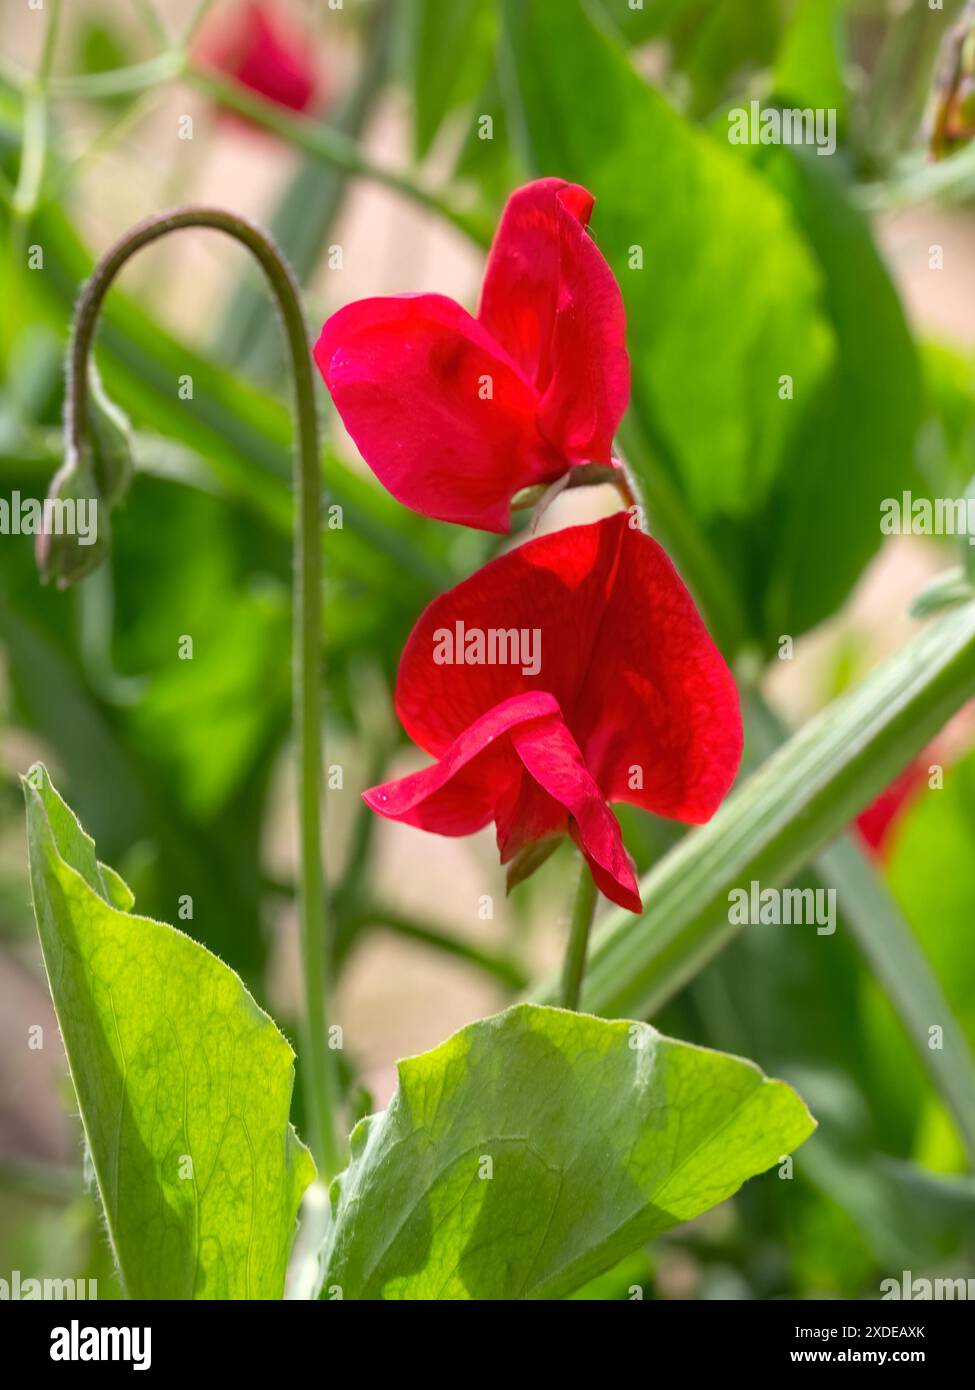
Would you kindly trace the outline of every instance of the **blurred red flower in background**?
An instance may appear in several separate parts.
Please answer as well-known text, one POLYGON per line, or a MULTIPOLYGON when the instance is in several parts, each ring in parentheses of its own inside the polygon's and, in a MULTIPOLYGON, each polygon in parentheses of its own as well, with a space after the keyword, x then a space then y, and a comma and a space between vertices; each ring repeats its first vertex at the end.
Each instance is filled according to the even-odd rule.
POLYGON ((628 401, 630 381, 622 297, 613 273, 586 230, 594 199, 583 187, 548 177, 520 188, 509 197, 488 259, 477 318, 449 298, 435 294, 371 298, 349 304, 325 322, 314 355, 338 411, 367 463, 387 489, 405 505, 428 516, 499 533, 509 529, 511 497, 521 488, 560 479, 572 466, 589 462, 612 464, 612 440, 628 401))
POLYGON ((709 820, 733 782, 743 747, 737 688, 680 579, 660 546, 621 514, 542 537, 498 558, 428 606, 407 642, 398 672, 396 710, 410 738, 439 761, 424 770, 363 793, 367 804, 388 818, 452 837, 472 833, 495 821, 502 864, 534 844, 570 833, 584 854, 597 885, 611 900, 635 912, 642 908, 635 872, 608 801, 625 801, 662 816, 693 823, 709 820))
POLYGON ((886 855, 893 832, 900 817, 914 801, 928 779, 932 750, 928 750, 912 761, 876 799, 857 817, 856 825, 862 839, 875 858, 883 860, 886 855))
POLYGON ((270 102, 295 111, 307 111, 320 89, 311 43, 286 27, 272 6, 259 0, 249 0, 246 4, 214 19, 199 45, 199 58, 270 102))

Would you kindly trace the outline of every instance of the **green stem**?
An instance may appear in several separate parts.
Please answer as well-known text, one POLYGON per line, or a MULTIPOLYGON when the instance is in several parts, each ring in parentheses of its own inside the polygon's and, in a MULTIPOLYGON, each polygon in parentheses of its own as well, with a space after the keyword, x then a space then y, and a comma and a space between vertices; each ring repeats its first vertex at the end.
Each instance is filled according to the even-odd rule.
POLYGON ((0 1159, 0 1192, 12 1193, 18 1200, 32 1200, 52 1203, 60 1206, 76 1201, 84 1192, 76 1169, 56 1164, 5 1156, 0 1159))
POLYGON ((83 75, 61 77, 51 82, 49 90, 52 99, 80 100, 132 94, 181 76, 185 65, 184 54, 178 49, 170 49, 155 57, 139 63, 83 75))
POLYGON ((298 899, 305 991, 303 1075, 311 1143, 324 1181, 331 1179, 340 1165, 335 1119, 338 1091, 335 1060, 328 1046, 327 999, 330 947, 326 924, 325 877, 322 862, 321 772, 324 756, 320 695, 320 645, 322 597, 320 529, 322 485, 313 374, 298 288, 289 268, 264 232, 240 216, 209 208, 191 207, 153 216, 126 233, 97 264, 78 302, 68 360, 68 386, 65 423, 67 462, 78 457, 88 436, 88 365, 96 324, 107 290, 122 267, 138 249, 183 228, 214 228, 234 238, 251 252, 262 267, 282 315, 293 371, 297 447, 295 457, 296 520, 294 562, 294 724, 297 753, 300 854, 298 899))
POLYGON ((47 99, 60 19, 61 0, 52 0, 38 71, 25 93, 24 130, 18 179, 13 198, 13 213, 22 224, 29 220, 36 208, 39 200, 47 157, 48 108, 47 99))
POLYGON ((163 19, 156 7, 154 0, 137 0, 137 5, 145 25, 153 34, 155 38, 165 45, 169 44, 169 36, 163 19))
POLYGON ((579 878, 573 905, 568 938, 563 965, 560 1002, 565 1009, 577 1010, 585 971, 589 939, 597 901, 597 889, 588 864, 582 859, 579 878))
POLYGON ((152 109, 158 99, 159 94, 157 89, 150 88, 125 107, 119 116, 102 127, 87 146, 69 160, 65 160, 57 171, 49 176, 48 185, 49 201, 55 201, 64 193, 85 166, 102 156, 132 130, 152 109))
POLYGON ((197 7, 187 27, 183 40, 183 49, 189 48, 213 4, 213 0, 198 0, 197 7))
POLYGON ((52 0, 38 72, 38 83, 43 90, 48 84, 53 65, 61 12, 61 0, 52 0))

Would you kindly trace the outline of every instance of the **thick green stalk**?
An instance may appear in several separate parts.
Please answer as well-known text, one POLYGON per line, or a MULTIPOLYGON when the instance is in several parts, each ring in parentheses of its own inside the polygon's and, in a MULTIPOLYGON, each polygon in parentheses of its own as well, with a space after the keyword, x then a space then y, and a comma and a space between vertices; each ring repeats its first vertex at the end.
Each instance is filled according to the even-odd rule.
POLYGON ((144 246, 183 228, 211 228, 225 233, 247 247, 261 265, 282 314, 292 367, 296 420, 293 680, 300 848, 298 904, 304 973, 304 1043, 301 1063, 311 1144, 323 1179, 330 1180, 340 1165, 335 1120, 338 1090, 334 1055, 328 1047, 327 1000, 330 949, 326 919, 325 886, 321 844, 322 824, 321 772, 324 759, 320 690, 321 684, 320 646, 322 593, 320 530, 322 485, 315 397, 310 355, 298 289, 289 267, 263 231, 241 217, 215 208, 189 207, 151 217, 125 234, 100 260, 84 288, 76 312, 69 355, 65 430, 69 462, 85 448, 88 435, 89 358, 99 313, 109 286, 128 259, 144 246))
POLYGON ((563 964, 560 1002, 564 1008, 578 1010, 582 983, 585 971, 590 933, 594 917, 598 894, 594 880, 587 863, 582 859, 580 867, 580 873, 571 915, 569 932, 563 964))

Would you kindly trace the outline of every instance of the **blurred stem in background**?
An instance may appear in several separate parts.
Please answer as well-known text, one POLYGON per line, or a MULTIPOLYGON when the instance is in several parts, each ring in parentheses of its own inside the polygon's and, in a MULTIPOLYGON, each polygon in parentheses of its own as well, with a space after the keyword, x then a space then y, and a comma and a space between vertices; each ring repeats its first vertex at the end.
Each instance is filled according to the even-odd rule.
POLYGON ((29 84, 25 94, 24 135, 17 185, 13 197, 13 210, 15 218, 22 228, 36 210, 43 182, 47 155, 48 93, 61 13, 61 0, 51 0, 44 40, 37 75, 29 84))
MULTIPOLYGON (((276 135, 315 160, 340 171, 382 184, 429 211, 436 213, 484 248, 490 244, 491 226, 488 218, 462 209, 450 198, 426 188, 411 174, 401 173, 377 164, 361 151, 351 123, 347 130, 291 112, 247 90, 238 83, 196 63, 188 51, 208 7, 203 3, 182 41, 146 61, 100 72, 55 78, 50 76, 57 17, 53 10, 38 77, 4 61, 3 76, 21 90, 25 101, 24 155, 17 194, 28 216, 34 209, 42 184, 46 146, 47 102, 103 98, 146 92, 168 82, 185 81, 216 103, 276 135)), ((386 44, 383 16, 379 11, 373 46, 382 50, 386 44)), ((384 52, 374 53, 374 62, 385 64, 384 52)), ((364 85, 372 81, 367 70, 364 85)))
POLYGON ((263 231, 239 216, 219 210, 193 207, 151 217, 122 237, 95 267, 78 303, 69 356, 66 444, 68 464, 80 457, 88 442, 89 358, 101 306, 112 280, 133 254, 159 238, 184 228, 211 228, 226 233, 246 247, 260 263, 280 309, 287 336, 293 376, 296 421, 293 690, 298 789, 299 841, 299 903, 304 991, 303 1079, 309 1131, 321 1178, 327 1183, 341 1166, 336 1119, 339 1091, 335 1057, 329 1046, 327 995, 331 951, 327 932, 325 875, 322 860, 321 770, 325 759, 321 705, 321 464, 311 362, 298 288, 286 263, 263 231))
MULTIPOLYGON (((267 223, 269 233, 285 251, 299 282, 304 284, 318 264, 330 229, 346 193, 347 172, 331 164, 323 167, 321 157, 307 151, 267 223)), ((247 268, 225 309, 213 345, 229 364, 242 367, 259 381, 276 379, 284 367, 278 334, 270 330, 272 307, 247 268)), ((338 133, 356 141, 366 125, 387 79, 393 28, 390 6, 384 1, 370 11, 365 39, 363 67, 355 87, 331 122, 338 133)))
POLYGON ((961 10, 965 0, 944 0, 943 9, 944 25, 936 26, 930 23, 930 7, 925 4, 906 4, 888 26, 873 74, 865 140, 868 153, 882 166, 903 150, 917 131, 930 91, 932 71, 937 61, 939 44, 947 26, 961 10))
POLYGON ((373 163, 362 151, 355 140, 331 126, 295 115, 251 93, 235 82, 195 66, 188 66, 183 75, 193 86, 219 104, 231 109, 287 140, 296 147, 347 173, 376 182, 401 194, 418 205, 437 214, 485 249, 490 244, 490 228, 485 220, 460 209, 450 200, 424 187, 414 178, 373 163))

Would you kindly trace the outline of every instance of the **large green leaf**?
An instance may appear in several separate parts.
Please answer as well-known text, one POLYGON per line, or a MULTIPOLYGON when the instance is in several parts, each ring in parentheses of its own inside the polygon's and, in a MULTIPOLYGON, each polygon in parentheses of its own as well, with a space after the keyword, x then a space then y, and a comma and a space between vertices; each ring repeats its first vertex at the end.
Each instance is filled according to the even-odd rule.
POLYGON ((519 1004, 497 1016, 471 1024, 431 1052, 399 1063, 399 1088, 387 1111, 360 1122, 352 1136, 352 1162, 331 1188, 332 1214, 324 1249, 323 1297, 356 1299, 561 1299, 650 1239, 721 1202, 802 1142, 815 1126, 802 1100, 782 1082, 768 1080, 752 1063, 665 1038, 647 1024, 604 1020, 551 1008, 519 1004))
POLYGON ((598 197, 593 233, 620 281, 626 303, 635 410, 659 454, 700 517, 744 516, 759 508, 779 470, 788 441, 812 399, 832 352, 832 334, 818 306, 820 278, 784 199, 725 146, 692 127, 639 76, 622 47, 597 23, 581 0, 505 0, 505 55, 516 100, 526 158, 538 173, 576 179, 598 197), (780 399, 780 378, 792 376, 795 399, 780 399))
POLYGON ((94 845, 52 786, 43 767, 36 765, 25 780, 32 896, 44 958, 110 1235, 128 1295, 137 1298, 280 1298, 301 1195, 315 1173, 313 1161, 289 1124, 294 1057, 288 1044, 227 965, 169 925, 131 915, 132 895, 116 873, 97 862, 94 845))
POLYGON ((774 90, 782 105, 834 109, 839 120, 843 120, 847 97, 844 73, 847 61, 846 24, 847 0, 799 0, 786 27, 774 66, 774 90))
POLYGON ((412 85, 414 148, 418 158, 427 154, 445 118, 452 110, 475 97, 486 79, 491 65, 494 16, 491 0, 406 0, 401 12, 405 23, 408 54, 408 72, 412 85))
POLYGON ((842 603, 883 539, 880 529, 880 501, 910 488, 920 491, 914 468, 914 448, 921 417, 921 372, 903 309, 865 219, 850 205, 849 192, 826 160, 780 148, 762 152, 765 169, 792 207, 822 268, 826 307, 838 346, 834 363, 817 396, 814 410, 803 418, 768 503, 741 541, 748 568, 759 571, 750 582, 764 611, 756 614, 756 625, 772 649, 779 634, 804 632, 831 614, 842 603))

